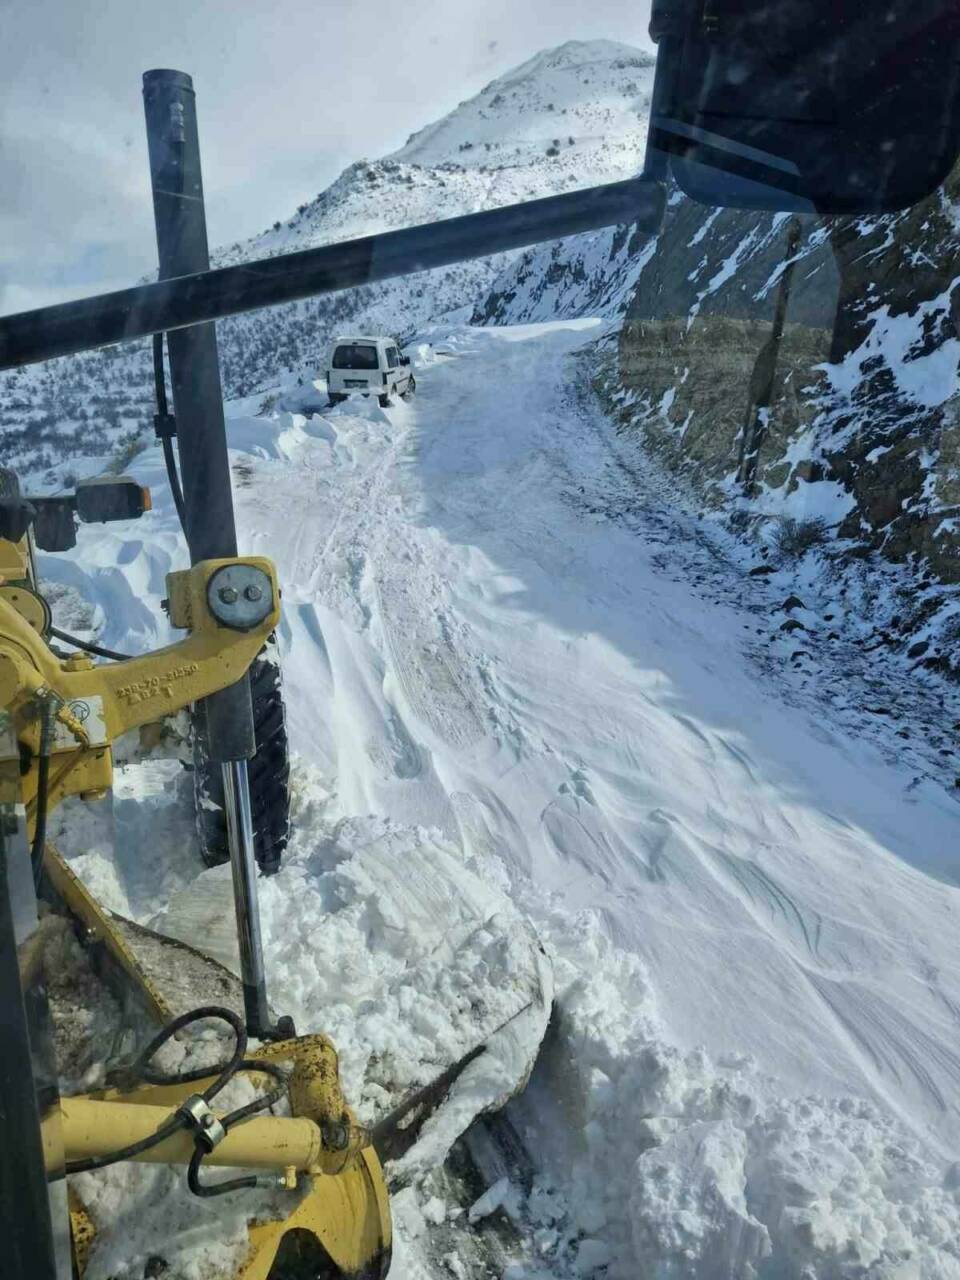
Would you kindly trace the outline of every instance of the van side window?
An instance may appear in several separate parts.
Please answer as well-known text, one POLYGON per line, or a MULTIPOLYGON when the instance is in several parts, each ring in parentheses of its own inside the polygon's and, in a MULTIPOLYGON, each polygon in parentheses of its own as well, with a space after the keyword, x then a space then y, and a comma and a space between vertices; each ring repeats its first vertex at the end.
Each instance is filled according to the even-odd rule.
POLYGON ((394 346, 389 346, 386 351, 387 363, 388 368, 392 369, 398 366, 399 362, 399 358, 398 349, 394 346))

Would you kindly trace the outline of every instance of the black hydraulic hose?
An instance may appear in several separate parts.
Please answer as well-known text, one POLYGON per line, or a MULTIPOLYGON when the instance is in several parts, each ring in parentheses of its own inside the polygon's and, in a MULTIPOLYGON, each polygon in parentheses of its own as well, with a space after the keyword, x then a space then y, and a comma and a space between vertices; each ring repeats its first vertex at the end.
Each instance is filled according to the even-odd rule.
POLYGON ((199 1174, 205 1152, 198 1142, 192 1155, 188 1166, 187 1177, 188 1187, 193 1194, 205 1198, 211 1198, 238 1190, 256 1188, 260 1183, 260 1178, 256 1175, 247 1175, 211 1184, 205 1184, 200 1181, 199 1174))
POLYGON ((178 518, 182 529, 186 531, 186 520, 184 500, 171 438, 163 437, 162 442, 162 448, 167 476, 178 518))
MULTIPOLYGON (((148 1044, 139 1056, 132 1072, 142 1080, 160 1084, 187 1083, 217 1072, 216 1078, 201 1095, 208 1103, 228 1082, 240 1067, 246 1047, 247 1037, 243 1021, 231 1010, 224 1006, 202 1006, 179 1016, 166 1025, 148 1044), (179 1030, 193 1022, 213 1018, 228 1022, 235 1035, 234 1052, 226 1063, 214 1068, 207 1067, 179 1075, 167 1075, 150 1069, 149 1063, 154 1054, 179 1030)), ((108 1154, 67 1162, 64 1173, 72 1174, 100 1169, 119 1162, 130 1160, 157 1145, 182 1129, 189 1123, 184 1113, 174 1113, 153 1134, 125 1147, 108 1154)), ((55 1180, 64 1175, 58 1172, 49 1180, 55 1180)))
POLYGON ((153 335, 153 361, 158 423, 168 481, 181 528, 186 532, 186 519, 183 492, 173 448, 172 434, 169 428, 171 420, 168 409, 163 359, 163 333, 159 332, 153 335))
POLYGON ((155 391, 158 414, 164 418, 168 416, 168 408, 163 361, 163 333, 159 332, 153 335, 153 363, 155 383, 155 391))
MULTIPOLYGON (((152 1134, 126 1147, 104 1155, 66 1162, 65 1173, 69 1175, 101 1169, 115 1163, 131 1160, 174 1135, 188 1123, 185 1115, 175 1113, 152 1134)), ((49 1181, 57 1180, 63 1174, 58 1174, 49 1181)))
POLYGON ((247 1045, 247 1033, 243 1020, 232 1010, 222 1006, 208 1005, 186 1012, 173 1019, 145 1046, 133 1066, 133 1074, 145 1082, 157 1085, 189 1083, 216 1073, 216 1079, 200 1095, 209 1103, 235 1074, 243 1060, 247 1045), (150 1066, 150 1062, 159 1050, 177 1032, 193 1022, 212 1017, 227 1022, 234 1033, 234 1050, 228 1062, 215 1067, 201 1067, 186 1073, 164 1073, 150 1066))
POLYGON ((121 653, 80 639, 58 628, 50 626, 49 631, 50 635, 81 650, 94 655, 117 661, 131 661, 132 655, 121 653))
POLYGON ((281 1099, 286 1089, 288 1075, 274 1063, 260 1061, 255 1059, 245 1059, 240 1062, 238 1070, 246 1070, 259 1072, 272 1076, 278 1083, 277 1087, 222 1117, 221 1122, 227 1131, 245 1119, 271 1107, 281 1099))
POLYGON ((187 532, 187 508, 183 506, 183 490, 180 486, 180 478, 177 472, 177 459, 173 455, 173 441, 165 437, 161 442, 164 453, 164 465, 166 469, 166 478, 169 482, 170 491, 173 495, 173 503, 177 511, 177 517, 180 523, 180 529, 187 532))
POLYGON ((53 731, 53 711, 48 702, 42 712, 36 799, 35 825, 31 851, 31 862, 35 889, 39 889, 43 866, 47 825, 50 759, 53 731))
MULTIPOLYGON (((286 1073, 275 1064, 256 1060, 246 1059, 239 1064, 239 1068, 268 1074, 279 1082, 277 1087, 267 1093, 221 1118, 224 1130, 228 1131, 242 1121, 273 1106, 283 1095, 287 1081, 286 1073)), ((200 1170, 206 1152, 198 1135, 194 1152, 188 1165, 187 1182, 191 1193, 203 1198, 211 1198, 238 1190, 254 1188, 262 1184, 262 1176, 246 1175, 218 1182, 205 1184, 200 1181, 200 1170)))

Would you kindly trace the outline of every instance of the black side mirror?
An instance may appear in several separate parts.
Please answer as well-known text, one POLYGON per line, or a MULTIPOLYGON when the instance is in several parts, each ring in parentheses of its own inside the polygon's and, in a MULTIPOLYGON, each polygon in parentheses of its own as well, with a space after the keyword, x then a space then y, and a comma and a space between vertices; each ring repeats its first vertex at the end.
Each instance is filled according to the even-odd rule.
POLYGON ((405 356, 401 356, 400 362, 402 366, 409 366, 411 362, 410 357, 405 356))
POLYGON ((13 542, 19 542, 26 534, 36 519, 37 511, 35 506, 27 499, 16 496, 0 498, 0 538, 13 542))
POLYGON ((69 550, 76 545, 76 529, 73 500, 70 496, 61 498, 31 498, 36 510, 33 526, 34 540, 39 550, 51 552, 61 552, 69 550))
POLYGON ((85 523, 113 521, 138 518, 151 508, 149 491, 128 476, 114 477, 98 477, 82 480, 77 483, 75 497, 75 510, 80 521, 85 523))
POLYGON ((652 176, 671 174, 685 193, 710 205, 836 213, 880 213, 908 207, 931 193, 946 176, 960 151, 960 7, 952 0, 884 0, 879 6, 860 0, 653 0, 650 33, 659 45, 648 145, 648 169, 652 176))
POLYGON ((66 551, 76 545, 76 518, 85 523, 104 522, 137 518, 152 507, 149 491, 127 476, 113 477, 107 476, 78 481, 75 494, 62 496, 19 498, 0 501, 0 537, 18 541, 32 525, 36 545, 41 550, 52 552, 66 551))

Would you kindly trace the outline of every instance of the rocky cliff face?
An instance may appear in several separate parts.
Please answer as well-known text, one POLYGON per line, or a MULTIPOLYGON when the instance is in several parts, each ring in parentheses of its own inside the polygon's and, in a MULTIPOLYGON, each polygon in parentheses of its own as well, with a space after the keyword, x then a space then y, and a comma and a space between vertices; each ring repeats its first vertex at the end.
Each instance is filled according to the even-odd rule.
POLYGON ((876 549, 895 562, 909 561, 947 581, 960 581, 960 398, 956 392, 960 345, 960 168, 939 191, 911 211, 879 218, 825 220, 705 208, 674 191, 660 235, 652 242, 620 230, 587 235, 527 252, 501 275, 474 318, 478 322, 506 323, 599 313, 609 316, 619 351, 598 381, 626 428, 639 430, 650 448, 689 480, 706 503, 732 512, 741 523, 788 519, 825 532, 856 556, 876 549))
POLYGON ((638 278, 619 333, 619 365, 613 387, 623 421, 640 427, 653 448, 693 477, 710 502, 734 503, 741 512, 826 521, 838 537, 881 550, 893 560, 922 557, 946 580, 960 580, 960 549, 954 525, 960 489, 957 376, 960 230, 956 218, 960 173, 942 190, 908 212, 882 218, 813 220, 727 210, 711 213, 685 199, 674 199, 657 246, 638 278))

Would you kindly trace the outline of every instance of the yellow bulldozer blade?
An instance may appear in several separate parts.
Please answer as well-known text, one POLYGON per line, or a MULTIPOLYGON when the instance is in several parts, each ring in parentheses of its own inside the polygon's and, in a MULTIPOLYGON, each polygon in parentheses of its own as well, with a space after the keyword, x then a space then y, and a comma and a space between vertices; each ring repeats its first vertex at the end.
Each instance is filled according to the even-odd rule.
POLYGON ((362 1150, 358 1163, 348 1171, 332 1177, 317 1177, 297 1207, 283 1219, 250 1226, 251 1254, 237 1280, 283 1280, 284 1276, 349 1277, 359 1280, 380 1280, 388 1274, 391 1255, 391 1230, 386 1188, 378 1158, 371 1146, 362 1150))

